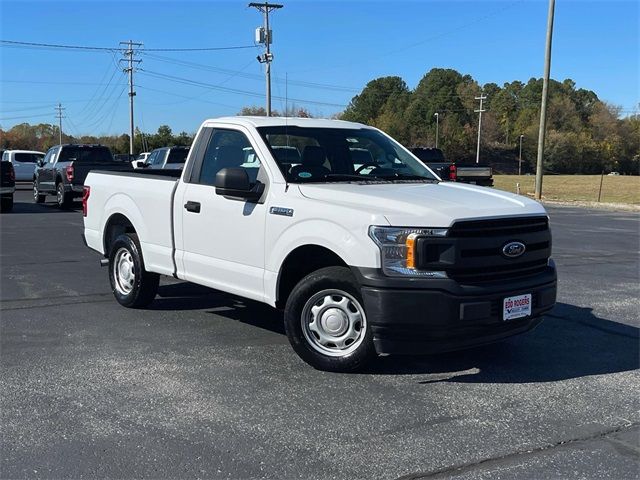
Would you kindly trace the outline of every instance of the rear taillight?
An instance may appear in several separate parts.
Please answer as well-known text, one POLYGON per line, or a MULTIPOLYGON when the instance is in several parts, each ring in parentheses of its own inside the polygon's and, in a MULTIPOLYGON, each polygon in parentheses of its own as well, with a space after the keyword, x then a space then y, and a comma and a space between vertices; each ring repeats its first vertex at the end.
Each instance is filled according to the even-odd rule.
POLYGON ((455 164, 451 164, 449 168, 449 180, 452 181, 457 181, 457 168, 455 164))
POLYGON ((65 170, 67 181, 71 182, 72 180, 73 182, 74 174, 74 169, 73 164, 71 164, 67 166, 65 170))
POLYGON ((88 201, 90 194, 90 186, 85 186, 83 187, 82 206, 83 216, 85 217, 87 216, 88 208, 88 201))
POLYGON ((9 177, 10 181, 15 182, 15 172, 14 167, 12 163, 9 163, 9 177))

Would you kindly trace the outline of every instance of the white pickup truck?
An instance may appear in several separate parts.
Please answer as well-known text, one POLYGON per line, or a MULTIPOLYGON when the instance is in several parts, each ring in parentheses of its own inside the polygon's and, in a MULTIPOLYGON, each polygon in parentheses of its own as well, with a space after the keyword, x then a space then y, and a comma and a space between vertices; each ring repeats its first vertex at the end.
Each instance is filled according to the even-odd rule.
POLYGON ((355 371, 378 353, 397 354, 435 353, 493 342, 534 328, 554 305, 556 296, 556 271, 551 256, 551 238, 547 213, 540 204, 524 197, 476 186, 443 182, 404 147, 379 130, 361 124, 330 120, 289 118, 233 117, 207 120, 200 127, 180 178, 172 171, 92 172, 86 177, 83 203, 85 244, 104 255, 115 299, 126 307, 142 308, 152 303, 162 274, 259 301, 284 310, 285 329, 293 349, 309 364, 322 370, 355 371))

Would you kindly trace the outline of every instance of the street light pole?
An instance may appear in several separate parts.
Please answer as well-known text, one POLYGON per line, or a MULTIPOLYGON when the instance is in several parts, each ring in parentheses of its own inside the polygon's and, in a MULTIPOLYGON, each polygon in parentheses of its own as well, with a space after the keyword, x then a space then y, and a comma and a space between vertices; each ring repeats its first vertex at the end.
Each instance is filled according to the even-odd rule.
POLYGON ((519 137, 519 162, 518 175, 521 175, 522 155, 522 141, 524 136, 522 133, 519 137))
POLYGON ((436 118, 436 128, 435 145, 436 150, 438 147, 439 126, 439 113, 437 112, 433 114, 436 118))
POLYGON ((479 164, 480 152, 481 129, 482 121, 482 114, 485 110, 483 108, 483 101, 488 98, 481 93, 479 97, 475 97, 475 99, 480 101, 479 109, 474 111, 479 114, 478 129, 477 147, 476 156, 476 163, 479 164))

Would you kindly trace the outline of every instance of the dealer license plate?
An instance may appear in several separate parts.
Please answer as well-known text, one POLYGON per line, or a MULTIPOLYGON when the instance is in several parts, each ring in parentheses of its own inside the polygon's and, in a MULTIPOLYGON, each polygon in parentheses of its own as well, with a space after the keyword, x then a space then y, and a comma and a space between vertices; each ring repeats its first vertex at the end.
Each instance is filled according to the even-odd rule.
POLYGON ((503 320, 510 320, 525 317, 531 315, 532 295, 530 294, 521 295, 505 298, 503 302, 503 320))

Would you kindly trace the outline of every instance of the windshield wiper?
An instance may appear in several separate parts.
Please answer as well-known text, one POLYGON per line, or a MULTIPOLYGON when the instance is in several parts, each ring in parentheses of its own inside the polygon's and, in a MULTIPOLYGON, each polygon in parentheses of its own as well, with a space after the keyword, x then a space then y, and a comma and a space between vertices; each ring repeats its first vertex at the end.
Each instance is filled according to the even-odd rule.
POLYGON ((347 174, 336 173, 338 174, 327 174, 323 175, 323 179, 347 180, 362 181, 360 182, 375 181, 389 181, 385 178, 376 176, 347 174))
POLYGON ((429 182, 437 182, 437 179, 429 178, 417 175, 410 174, 394 173, 393 176, 381 176, 383 179, 392 181, 395 180, 413 180, 429 182))

